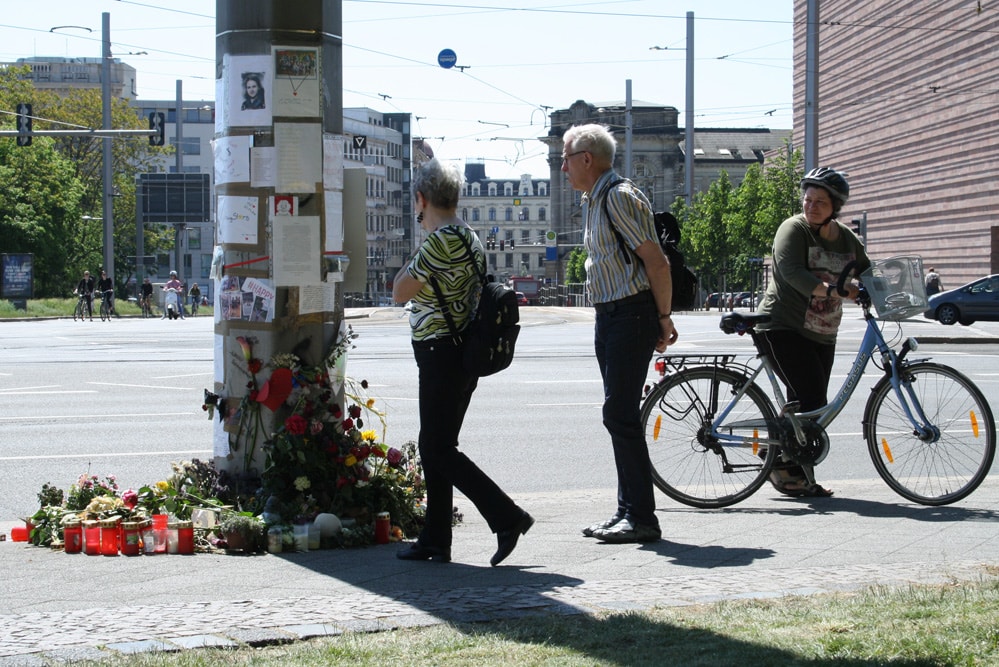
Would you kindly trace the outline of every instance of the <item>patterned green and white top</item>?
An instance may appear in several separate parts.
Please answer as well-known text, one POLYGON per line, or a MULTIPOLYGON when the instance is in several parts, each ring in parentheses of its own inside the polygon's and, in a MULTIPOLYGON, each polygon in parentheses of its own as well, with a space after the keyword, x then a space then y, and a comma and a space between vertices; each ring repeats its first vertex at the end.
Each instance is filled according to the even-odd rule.
POLYGON ((477 265, 485 271, 485 257, 483 247, 476 234, 466 225, 453 224, 444 226, 431 233, 420 247, 407 268, 409 274, 424 285, 408 305, 413 340, 422 341, 452 335, 429 278, 434 277, 448 306, 458 331, 462 331, 477 307, 480 283, 479 277, 460 238, 459 234, 471 245, 477 265))

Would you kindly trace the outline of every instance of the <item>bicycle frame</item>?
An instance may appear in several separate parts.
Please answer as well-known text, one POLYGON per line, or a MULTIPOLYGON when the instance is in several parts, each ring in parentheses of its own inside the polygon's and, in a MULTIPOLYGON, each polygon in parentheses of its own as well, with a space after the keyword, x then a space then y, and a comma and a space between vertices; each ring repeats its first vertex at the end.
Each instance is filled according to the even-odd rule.
MULTIPOLYGON (((907 418, 921 439, 931 442, 939 438, 939 431, 930 425, 911 387, 904 386, 901 375, 902 362, 899 356, 887 343, 873 316, 864 308, 866 331, 847 376, 834 397, 828 404, 816 410, 798 413, 783 408, 779 413, 788 419, 799 442, 806 442, 803 423, 811 421, 823 429, 831 424, 844 408, 856 389, 874 353, 880 353, 885 372, 907 418), (915 417, 911 406, 915 406, 915 417)), ((761 374, 766 374, 772 391, 780 407, 787 404, 781 385, 768 357, 758 352, 756 357, 761 363, 747 375, 747 380, 725 407, 713 420, 711 426, 711 436, 720 442, 743 446, 780 445, 780 441, 761 437, 756 433, 751 437, 726 434, 721 430, 738 426, 751 427, 750 423, 726 423, 728 416, 747 392, 748 387, 756 383, 761 374)), ((759 350, 756 330, 750 330, 755 348, 759 350)))

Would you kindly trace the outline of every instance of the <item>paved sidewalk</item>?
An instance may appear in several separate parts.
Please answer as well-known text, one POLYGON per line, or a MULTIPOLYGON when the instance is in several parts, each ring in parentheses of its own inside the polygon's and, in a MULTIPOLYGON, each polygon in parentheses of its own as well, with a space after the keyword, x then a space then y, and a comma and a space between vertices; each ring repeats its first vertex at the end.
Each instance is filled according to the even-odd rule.
MULTIPOLYGON (((488 564, 496 540, 467 500, 456 500, 466 519, 456 530, 451 565, 404 562, 394 558, 399 545, 290 554, 247 556, 224 555, 109 557, 66 554, 7 541, 0 544, 0 566, 7 575, 0 583, 0 666, 53 664, 141 651, 172 651, 204 646, 260 645, 355 631, 372 631, 456 621, 493 620, 533 614, 582 614, 692 604, 728 599, 857 590, 875 584, 897 586, 999 577, 999 477, 995 473, 968 499, 953 506, 933 508, 908 504, 881 483, 827 480, 837 496, 827 499, 785 499, 764 488, 745 503, 722 510, 695 510, 658 496, 664 540, 652 545, 607 545, 580 536, 579 528, 606 515, 616 497, 613 488, 518 495, 515 499, 538 519, 505 564, 492 569, 488 564)), ((0 524, 5 534, 13 524, 0 524)))

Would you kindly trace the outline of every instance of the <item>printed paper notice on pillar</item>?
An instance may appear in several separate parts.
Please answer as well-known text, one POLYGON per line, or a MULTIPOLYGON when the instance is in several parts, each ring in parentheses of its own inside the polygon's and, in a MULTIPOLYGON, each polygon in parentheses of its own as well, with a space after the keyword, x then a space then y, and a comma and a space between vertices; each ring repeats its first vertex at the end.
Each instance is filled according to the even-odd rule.
POLYGON ((250 146, 251 136, 231 136, 218 138, 212 142, 214 160, 215 182, 219 185, 232 182, 250 182, 250 146))
POLYGON ((255 245, 258 241, 258 213, 259 203, 257 197, 223 195, 218 197, 217 221, 219 226, 219 239, 224 244, 251 244, 255 245))
POLYGON ((322 283, 317 285, 307 285, 299 286, 299 313, 302 314, 318 312, 333 312, 335 309, 335 303, 336 285, 333 283, 322 283))
POLYGON ((226 91, 225 99, 226 105, 225 113, 229 126, 266 126, 271 124, 273 103, 272 99, 273 61, 269 56, 233 56, 226 53, 223 57, 223 75, 226 91))
POLYGON ((332 191, 328 190, 324 192, 325 235, 324 252, 341 252, 343 248, 343 195, 341 191, 332 191))
POLYGON ((309 117, 316 118, 320 116, 320 84, 318 75, 319 65, 319 50, 314 48, 295 48, 284 46, 275 46, 272 50, 274 58, 274 103, 275 115, 283 117, 309 117))
POLYGON ((273 249, 272 262, 275 285, 280 287, 316 284, 321 283, 320 263, 321 255, 317 250, 320 246, 320 219, 316 216, 274 216, 272 230, 273 249))
POLYGON ((274 187, 277 181, 276 170, 276 157, 277 155, 275 147, 257 147, 255 146, 249 149, 250 161, 251 187, 256 188, 274 187))
POLYGON ((322 178, 322 138, 321 125, 317 123, 275 123, 274 128, 275 146, 277 150, 277 181, 275 188, 279 193, 315 193, 316 185, 322 178))
POLYGON ((343 190, 344 140, 343 135, 324 135, 323 142, 323 179, 324 189, 329 190, 333 189, 338 190, 343 190))

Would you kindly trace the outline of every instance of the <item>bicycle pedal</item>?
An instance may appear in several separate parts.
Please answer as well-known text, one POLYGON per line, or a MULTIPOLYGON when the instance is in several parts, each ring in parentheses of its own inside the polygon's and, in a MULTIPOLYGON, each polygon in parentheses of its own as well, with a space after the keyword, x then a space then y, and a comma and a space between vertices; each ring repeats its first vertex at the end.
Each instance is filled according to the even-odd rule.
POLYGON ((781 409, 780 416, 785 416, 790 413, 795 413, 800 412, 800 401, 790 401, 785 404, 781 409))

